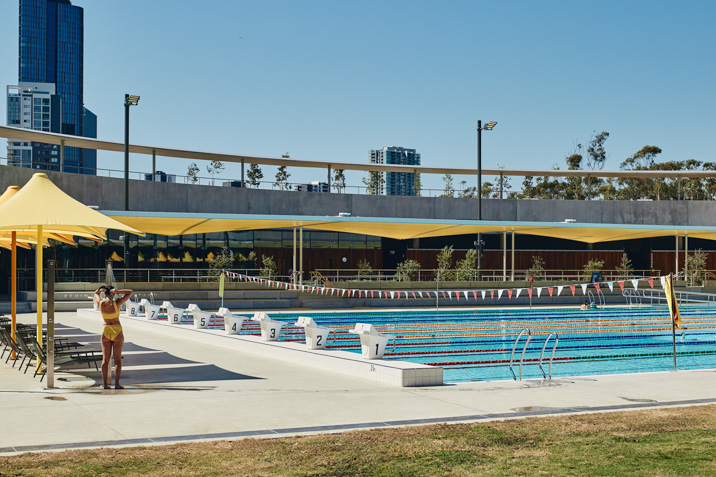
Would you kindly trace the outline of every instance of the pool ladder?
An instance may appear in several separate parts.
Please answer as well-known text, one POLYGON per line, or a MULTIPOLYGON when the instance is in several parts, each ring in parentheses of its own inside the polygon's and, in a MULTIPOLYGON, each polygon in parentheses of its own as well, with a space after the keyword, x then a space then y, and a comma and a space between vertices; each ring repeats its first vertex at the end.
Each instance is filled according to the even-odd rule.
MULTIPOLYGON (((546 339, 543 346, 538 364, 541 371, 545 379, 551 379, 552 365, 559 338, 557 332, 551 332, 546 339), (549 363, 549 377, 544 371, 542 364, 545 350, 549 341, 554 335, 554 343, 549 363)), ((520 339, 526 332, 527 338, 525 342, 520 360, 519 375, 519 380, 522 380, 522 367, 524 362, 524 358, 527 348, 532 336, 532 331, 528 328, 524 328, 519 333, 513 345, 510 361, 509 368, 514 380, 517 380, 518 378, 513 369, 514 355, 517 345, 520 339)))

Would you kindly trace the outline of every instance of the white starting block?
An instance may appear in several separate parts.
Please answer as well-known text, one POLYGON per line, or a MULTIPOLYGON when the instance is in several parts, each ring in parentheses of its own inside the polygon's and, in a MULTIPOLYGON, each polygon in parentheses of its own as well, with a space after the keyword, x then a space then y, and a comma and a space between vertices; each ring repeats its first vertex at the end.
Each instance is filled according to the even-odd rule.
POLYGON ((331 328, 325 327, 319 327, 311 317, 300 316, 294 326, 303 327, 305 334, 305 338, 308 349, 324 349, 330 333, 335 331, 331 328))
POLYGON ((172 305, 171 302, 165 301, 161 306, 161 308, 165 308, 167 311, 167 319, 170 324, 181 324, 181 320, 186 311, 185 309, 177 308, 172 305))
POLYGON ((223 317, 225 330, 227 334, 231 335, 240 333, 244 321, 247 318, 243 316, 233 315, 228 308, 219 308, 218 315, 223 317))
POLYGON ((383 356, 388 343, 390 339, 394 339, 394 348, 396 336, 381 333, 376 330, 372 324, 366 323, 356 323, 355 328, 350 330, 348 332, 360 335, 361 347, 361 352, 364 359, 381 359, 383 356))
POLYGON ((277 341, 282 327, 287 323, 271 319, 265 312, 256 312, 251 321, 258 321, 261 328, 261 336, 264 341, 277 341))
POLYGON ((160 306, 151 304, 148 299, 141 299, 140 302, 140 306, 144 308, 145 313, 145 317, 149 320, 157 320, 160 312, 160 306))
POLYGON ((186 310, 193 314, 194 326, 200 329, 208 329, 210 320, 211 316, 211 313, 201 311, 197 304, 189 304, 186 310))
POLYGON ((126 316, 133 317, 137 317, 139 312, 139 304, 138 302, 134 302, 130 300, 126 302, 126 316))

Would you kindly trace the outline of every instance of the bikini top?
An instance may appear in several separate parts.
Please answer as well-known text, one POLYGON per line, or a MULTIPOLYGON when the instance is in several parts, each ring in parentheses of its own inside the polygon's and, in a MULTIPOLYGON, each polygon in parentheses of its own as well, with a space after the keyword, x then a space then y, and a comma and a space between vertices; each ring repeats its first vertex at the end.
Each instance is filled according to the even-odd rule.
POLYGON ((112 302, 113 305, 115 310, 113 313, 108 314, 102 311, 102 307, 100 305, 100 312, 102 316, 102 318, 106 320, 109 319, 114 319, 119 318, 120 312, 119 308, 117 306, 116 302, 112 302))

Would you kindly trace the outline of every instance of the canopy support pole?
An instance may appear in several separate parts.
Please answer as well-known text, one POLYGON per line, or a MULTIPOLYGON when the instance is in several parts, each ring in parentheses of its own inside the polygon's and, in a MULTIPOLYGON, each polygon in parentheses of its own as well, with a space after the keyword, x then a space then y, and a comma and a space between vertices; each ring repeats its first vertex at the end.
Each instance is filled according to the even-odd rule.
POLYGON ((688 272, 688 233, 686 233, 685 236, 684 260, 684 273, 685 279, 686 279, 688 272))
POLYGON ((503 281, 507 281, 507 238, 506 231, 504 231, 503 234, 502 238, 503 246, 503 281))
POLYGON ((679 271, 679 256, 678 258, 679 250, 679 237, 677 234, 675 237, 675 270, 674 279, 677 279, 679 271))
MULTIPOLYGON (((41 349, 43 343, 42 339, 43 325, 43 286, 42 288, 43 278, 42 257, 43 252, 42 248, 43 238, 43 226, 38 224, 37 231, 36 260, 36 295, 37 317, 37 326, 36 328, 38 345, 39 345, 41 349)), ((38 367, 42 364, 38 362, 38 367)))
POLYGON ((330 193, 331 189, 331 165, 329 164, 327 168, 327 177, 328 191, 326 192, 330 193))
MULTIPOLYGON (((11 336, 14 342, 16 339, 15 335, 16 331, 16 319, 17 297, 17 234, 14 230, 11 234, 11 313, 11 336)), ((13 349, 11 358, 16 359, 17 357, 15 352, 13 349)))
POLYGON ((152 149, 152 181, 156 181, 156 150, 154 149, 152 149))
POLYGON ((512 233, 511 254, 511 280, 514 281, 515 277, 515 261, 514 257, 515 253, 515 233, 513 228, 512 233))
POLYGON ((241 187, 243 188, 247 187, 245 185, 245 163, 243 158, 241 161, 241 187))
POLYGON ((299 230, 299 281, 299 285, 302 285, 303 277, 303 226, 301 226, 299 230))
POLYGON ((295 277, 296 277, 296 243, 297 245, 296 238, 297 240, 296 233, 296 227, 293 227, 293 257, 292 261, 291 278, 290 276, 291 283, 295 285, 296 283, 295 277))

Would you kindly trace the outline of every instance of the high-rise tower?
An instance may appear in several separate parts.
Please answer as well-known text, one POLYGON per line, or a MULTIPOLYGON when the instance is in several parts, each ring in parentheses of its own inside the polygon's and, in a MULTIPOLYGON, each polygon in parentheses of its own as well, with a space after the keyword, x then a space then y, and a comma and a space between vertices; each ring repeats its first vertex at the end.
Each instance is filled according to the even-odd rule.
MULTIPOLYGON (((376 192, 380 195, 395 195, 412 196, 416 195, 416 178, 420 178, 413 173, 393 172, 379 172, 383 179, 377 188, 376 192)), ((401 147, 383 147, 382 149, 370 151, 370 162, 377 164, 420 165, 420 154, 414 149, 408 149, 401 147)))
MULTIPOLYGON (((22 84, 30 83, 53 84, 56 94, 61 98, 60 133, 79 136, 96 137, 96 127, 85 128, 85 116, 96 119, 91 112, 84 107, 83 96, 83 71, 84 17, 82 8, 71 4, 70 0, 19 0, 19 69, 18 82, 22 91, 22 84)), ((86 165, 82 149, 67 147, 64 152, 62 170, 66 172, 75 172, 95 174, 96 161, 90 154, 86 165)), ((29 167, 48 168, 33 159, 29 167)), ((24 123, 20 127, 27 127, 24 123)))

